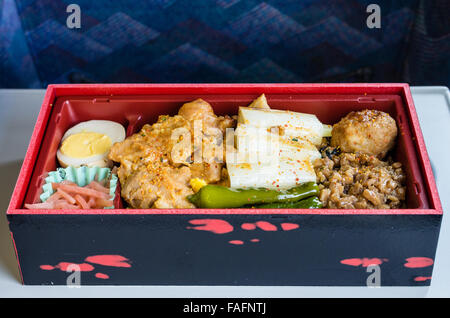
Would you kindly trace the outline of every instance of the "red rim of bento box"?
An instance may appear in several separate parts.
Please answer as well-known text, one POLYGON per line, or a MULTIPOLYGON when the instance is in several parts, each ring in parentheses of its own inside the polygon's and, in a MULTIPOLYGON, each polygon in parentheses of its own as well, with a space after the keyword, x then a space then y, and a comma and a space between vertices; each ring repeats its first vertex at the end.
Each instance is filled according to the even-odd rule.
POLYGON ((442 208, 418 119, 408 84, 398 83, 380 83, 378 84, 57 84, 48 86, 43 102, 13 194, 7 211, 9 215, 19 214, 26 215, 81 215, 86 214, 93 215, 168 214, 179 215, 183 214, 194 215, 229 215, 238 214, 259 215, 263 214, 294 215, 302 214, 315 215, 408 215, 442 214, 442 208), (282 93, 287 94, 361 94, 362 90, 366 94, 377 94, 381 88, 383 94, 397 94, 401 96, 409 109, 412 136, 417 148, 417 159, 424 176, 423 181, 428 193, 430 209, 394 209, 390 210, 382 209, 373 210, 367 209, 348 209, 344 210, 334 209, 144 209, 68 210, 36 210, 20 209, 24 199, 44 135, 53 104, 57 97, 65 96, 90 95, 110 96, 168 94, 177 95, 191 93, 193 88, 197 94, 259 94, 263 92, 270 94, 282 93))

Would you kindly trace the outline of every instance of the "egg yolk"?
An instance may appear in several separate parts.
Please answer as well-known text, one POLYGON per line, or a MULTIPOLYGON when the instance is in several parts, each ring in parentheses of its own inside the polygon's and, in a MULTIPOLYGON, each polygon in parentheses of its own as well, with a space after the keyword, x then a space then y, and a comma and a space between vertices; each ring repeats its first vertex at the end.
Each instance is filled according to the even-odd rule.
POLYGON ((111 148, 112 144, 111 139, 107 135, 99 133, 93 132, 79 132, 81 133, 74 134, 67 137, 63 142, 60 149, 61 153, 70 157, 77 158, 83 158, 106 153, 111 148))

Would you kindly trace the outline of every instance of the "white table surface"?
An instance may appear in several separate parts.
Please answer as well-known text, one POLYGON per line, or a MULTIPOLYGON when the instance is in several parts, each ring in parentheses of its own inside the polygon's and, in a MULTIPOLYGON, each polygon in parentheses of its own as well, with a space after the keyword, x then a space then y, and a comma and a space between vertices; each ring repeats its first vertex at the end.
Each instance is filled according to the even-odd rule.
MULTIPOLYGON (((101 286, 83 286, 79 288, 71 288, 63 286, 21 286, 16 261, 5 216, 0 216, 0 297, 190 297, 310 297, 450 297, 450 223, 446 215, 450 210, 450 187, 448 183, 450 179, 450 111, 450 95, 446 87, 413 87, 412 92, 429 155, 436 175, 436 180, 444 211, 443 219, 433 273, 431 287, 383 287, 377 288, 355 287, 259 287, 239 286, 235 287, 223 286, 212 287, 196 286, 101 286)), ((22 90, 0 89, 0 213, 5 214, 37 116, 45 91, 41 90, 22 90)))

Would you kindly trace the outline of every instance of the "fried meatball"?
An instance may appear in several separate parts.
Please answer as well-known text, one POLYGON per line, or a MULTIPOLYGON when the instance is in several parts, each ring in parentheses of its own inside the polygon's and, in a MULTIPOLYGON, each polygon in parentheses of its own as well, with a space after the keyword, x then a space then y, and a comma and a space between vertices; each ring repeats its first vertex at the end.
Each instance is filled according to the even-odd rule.
POLYGON ((335 147, 339 146, 343 152, 358 152, 383 158, 386 154, 394 145, 397 134, 397 126, 395 120, 388 114, 384 112, 376 110, 362 110, 364 111, 352 112, 350 113, 333 126, 331 142, 331 145, 335 147))

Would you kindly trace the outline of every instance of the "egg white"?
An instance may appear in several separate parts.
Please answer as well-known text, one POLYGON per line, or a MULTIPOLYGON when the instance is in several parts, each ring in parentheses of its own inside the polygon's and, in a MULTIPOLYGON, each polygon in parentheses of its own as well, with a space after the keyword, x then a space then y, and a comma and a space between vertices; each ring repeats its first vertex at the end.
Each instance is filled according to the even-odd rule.
MULTIPOLYGON (((92 120, 90 121, 82 122, 74 126, 66 131, 61 140, 61 144, 70 136, 78 133, 87 132, 92 132, 107 135, 111 141, 111 145, 117 142, 120 142, 124 140, 126 136, 125 128, 120 124, 112 121, 102 120, 92 120)), ((107 167, 112 165, 112 163, 107 157, 109 150, 109 148, 105 153, 81 158, 76 158, 68 156, 62 153, 59 148, 57 152, 57 159, 62 167, 72 166, 76 167, 83 166, 90 166, 107 167)))

